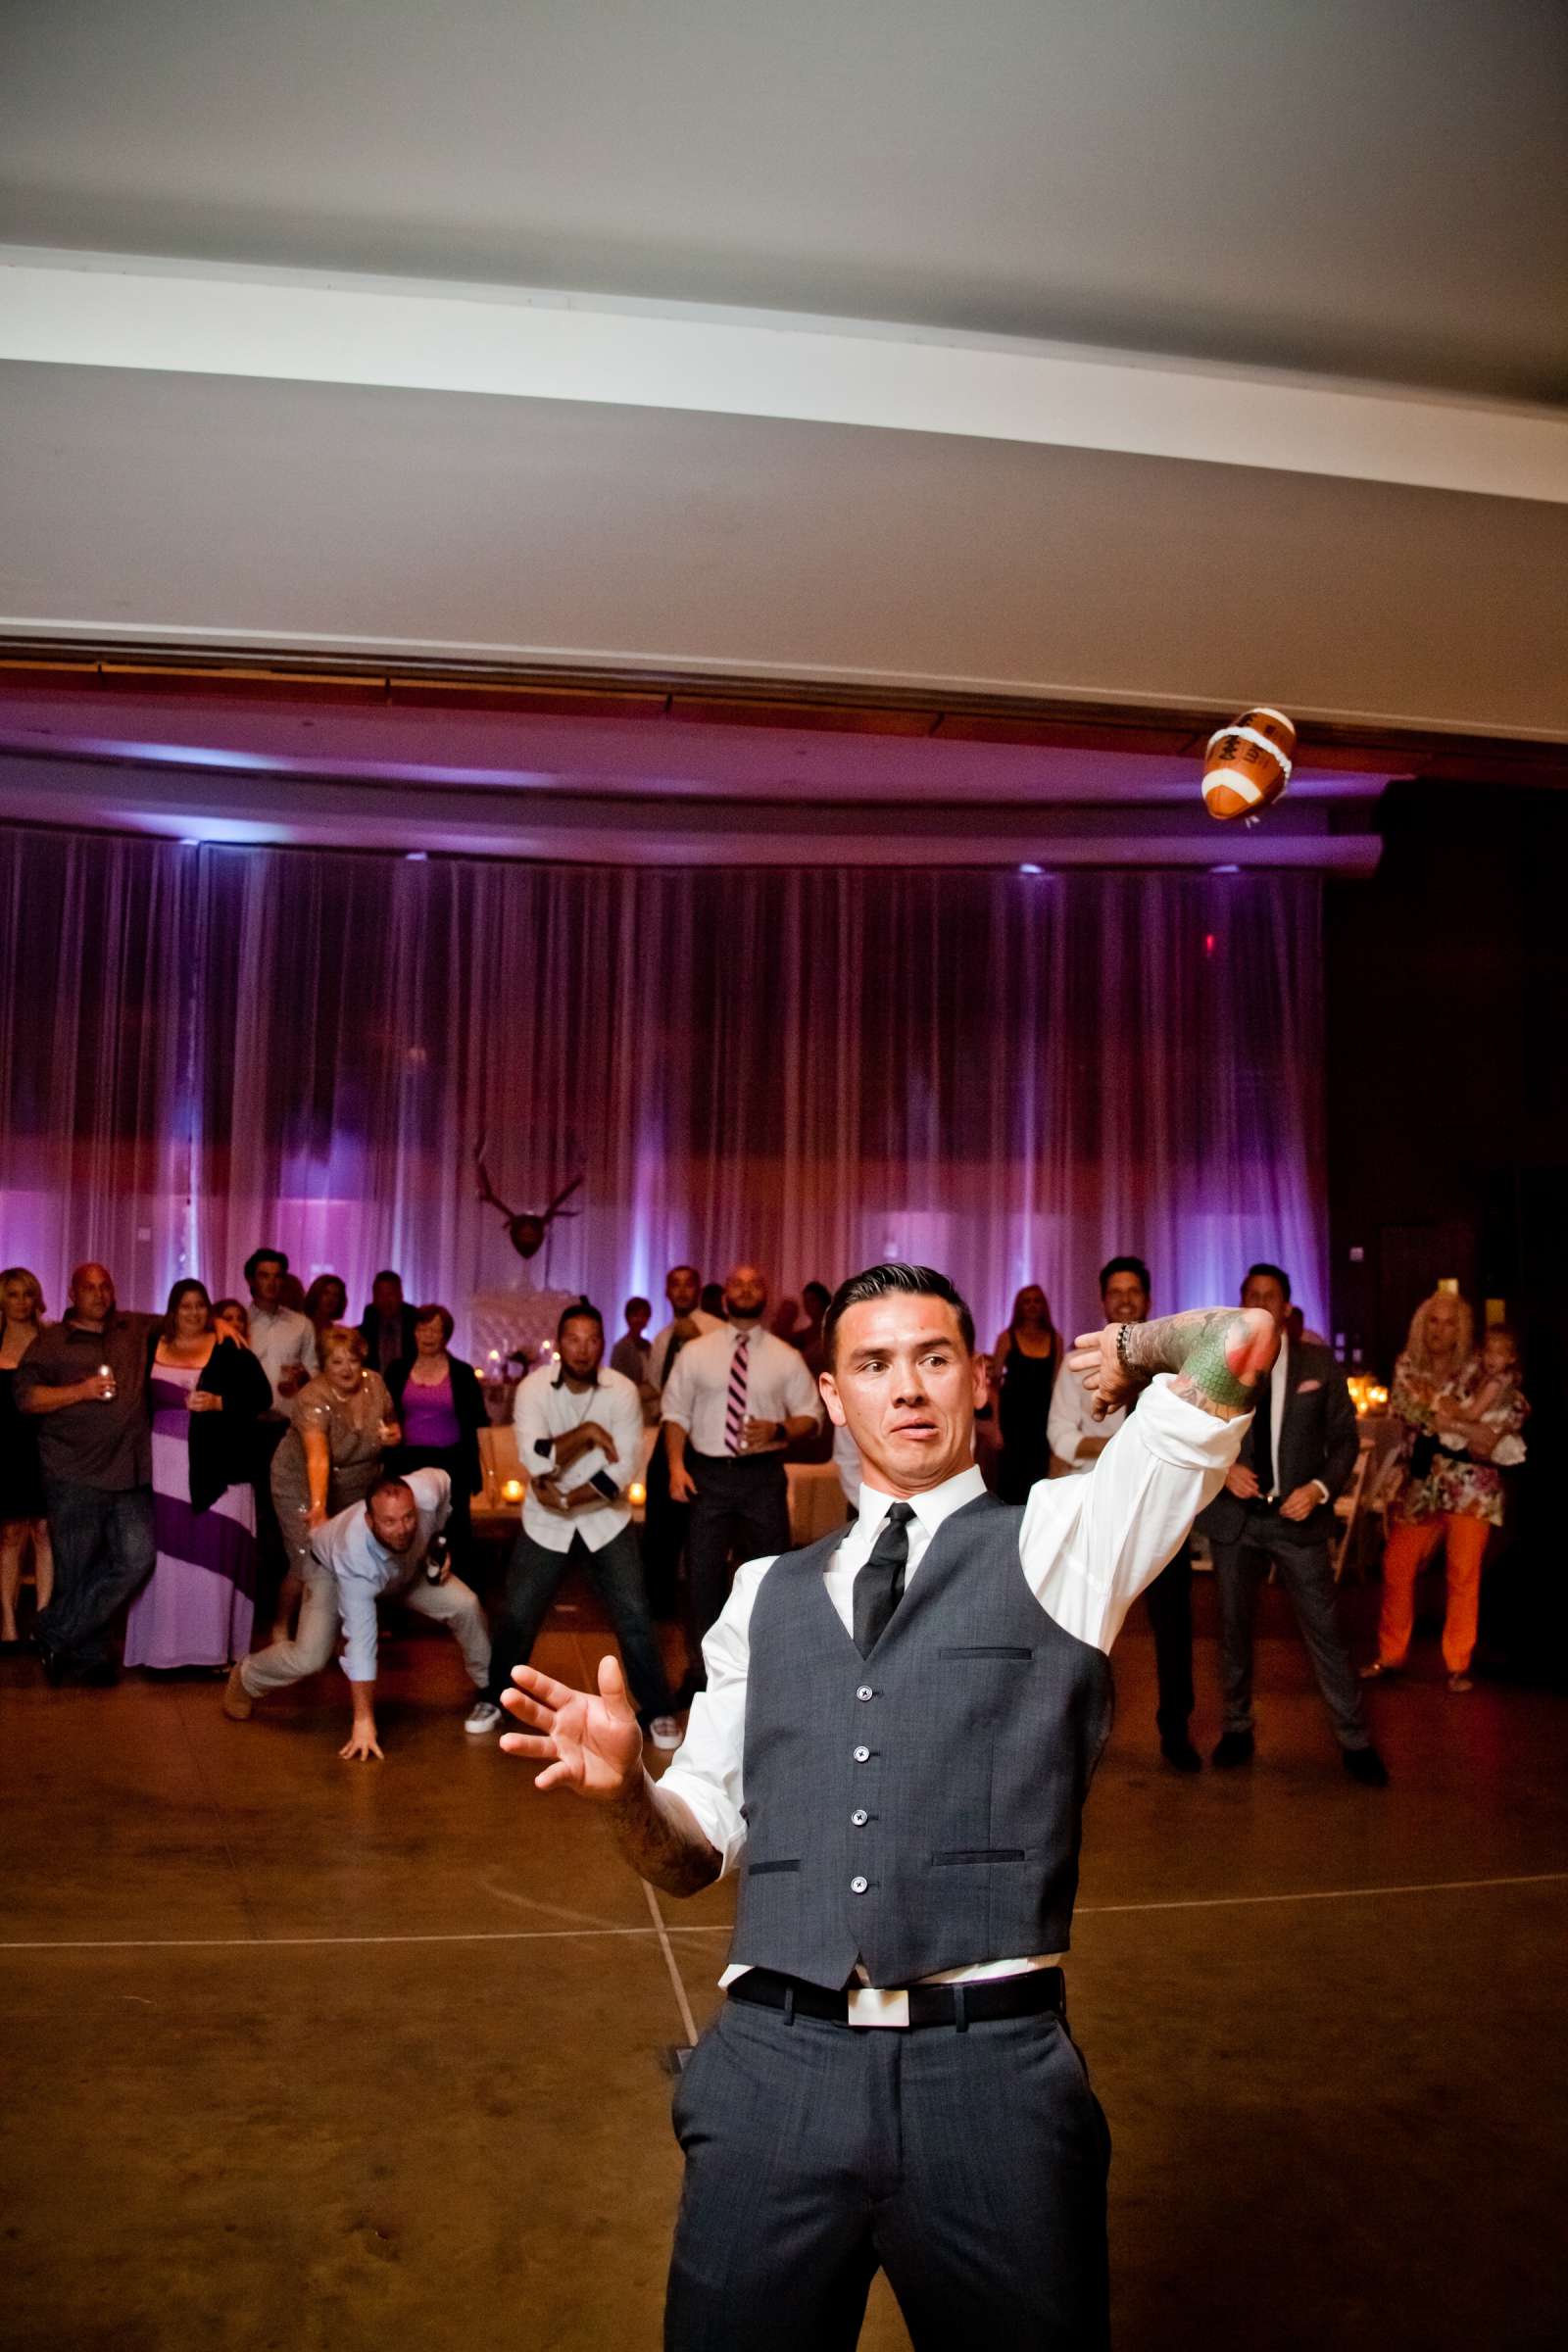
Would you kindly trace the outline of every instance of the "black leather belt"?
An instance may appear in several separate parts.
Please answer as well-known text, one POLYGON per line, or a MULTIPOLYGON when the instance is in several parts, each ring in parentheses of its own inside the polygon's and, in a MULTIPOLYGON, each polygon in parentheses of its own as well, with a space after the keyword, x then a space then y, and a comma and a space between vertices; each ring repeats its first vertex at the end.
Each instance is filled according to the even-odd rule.
MULTIPOLYGON (((753 1968, 728 1987, 729 1999, 854 2027, 901 2025, 911 2027, 945 2026, 963 2031, 971 2024, 1042 2012, 1065 2013, 1064 1976, 1059 1968, 1044 1968, 1003 1978, 959 1984, 916 1984, 906 1988, 906 2015, 852 2015, 852 1992, 826 1988, 777 1972, 753 1968)), ((881 1994, 878 1999, 884 2004, 901 1996, 881 1994)), ((873 2004, 862 1998, 861 2006, 868 2010, 873 2004)))

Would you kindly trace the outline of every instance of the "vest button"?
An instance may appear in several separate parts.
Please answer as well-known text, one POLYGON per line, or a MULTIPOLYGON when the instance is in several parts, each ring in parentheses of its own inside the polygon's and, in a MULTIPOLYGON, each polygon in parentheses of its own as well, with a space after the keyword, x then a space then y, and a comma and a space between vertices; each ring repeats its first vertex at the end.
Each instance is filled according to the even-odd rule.
POLYGON ((864 1809, 856 1809, 852 1815, 852 1824, 857 1827, 865 1826, 869 1818, 868 1812, 864 1809))
POLYGON ((862 1894, 868 1890, 868 1882, 865 1877, 857 1875, 850 1881, 851 1891, 857 1894, 862 1894))
POLYGON ((858 1688, 856 1694, 859 1701, 869 1701, 874 1695, 873 1688, 863 1685, 858 1688))
POLYGON ((862 1745, 857 1745, 853 1751, 854 1759, 858 1763, 863 1763, 869 1760, 871 1752, 868 1746, 862 1745))

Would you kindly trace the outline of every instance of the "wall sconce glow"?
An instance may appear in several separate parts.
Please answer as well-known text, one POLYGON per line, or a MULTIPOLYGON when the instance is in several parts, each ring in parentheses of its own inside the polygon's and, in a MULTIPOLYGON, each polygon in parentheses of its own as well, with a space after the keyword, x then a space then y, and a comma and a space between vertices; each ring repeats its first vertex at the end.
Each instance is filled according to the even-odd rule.
POLYGON ((1241 869, 1239 863, 1229 862, 1212 865, 1209 870, 1212 875, 1232 875, 1240 873, 1241 869))
POLYGON ((1043 866, 1035 862, 1021 862, 1017 869, 1020 875, 1032 877, 1042 876, 1044 872, 1043 866))
POLYGON ((428 862, 428 854, 421 851, 405 853, 405 861, 412 862, 428 862))

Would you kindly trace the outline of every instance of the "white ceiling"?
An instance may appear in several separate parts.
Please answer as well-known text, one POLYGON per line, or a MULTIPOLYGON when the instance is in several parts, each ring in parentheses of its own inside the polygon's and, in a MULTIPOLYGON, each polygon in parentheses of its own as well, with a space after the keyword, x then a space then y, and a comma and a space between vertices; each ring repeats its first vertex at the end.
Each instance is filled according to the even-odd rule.
POLYGON ((841 315, 1118 346, 1546 400, 1568 396, 1568 16, 1556 0, 8 0, 0 61, 0 237, 24 243, 492 281, 841 315))
MULTIPOLYGON (((0 319, 0 651, 6 640, 682 676, 1188 713, 1200 730, 1262 699, 1298 716, 1307 782, 1244 854, 1355 863, 1358 779, 1312 766, 1312 726, 1554 744, 1568 734, 1568 7, 1545 0, 13 0, 0 15, 0 240, 39 249, 45 330, 0 319), (792 311, 829 373, 882 353, 876 398, 727 392, 710 376, 571 378, 465 372, 447 350, 474 283, 573 293, 511 323, 580 334, 605 296, 696 345, 695 301, 784 368, 792 311), (1026 388, 984 417, 970 335, 1026 388), (363 271, 425 281, 402 327, 363 271), (175 280, 156 330, 135 331, 157 306, 138 255, 175 280)), ((1217 828, 1191 830, 1185 771, 1152 761, 748 730, 544 731, 381 713, 356 729, 279 709, 263 720, 190 699, 155 733, 132 693, 0 706, 0 814, 174 829, 204 816, 275 838, 392 841, 524 855, 885 856, 896 808, 908 857, 1210 857, 1217 828)))

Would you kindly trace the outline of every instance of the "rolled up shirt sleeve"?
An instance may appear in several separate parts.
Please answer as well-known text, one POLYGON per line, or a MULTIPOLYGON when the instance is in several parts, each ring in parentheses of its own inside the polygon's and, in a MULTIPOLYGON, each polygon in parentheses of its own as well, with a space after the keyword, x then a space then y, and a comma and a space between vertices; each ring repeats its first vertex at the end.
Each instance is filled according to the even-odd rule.
POLYGON ((339 1562, 334 1574, 340 1617, 347 1641, 341 1662, 346 1677, 354 1683, 373 1683, 376 1676, 378 1639, 376 1604, 379 1583, 357 1571, 351 1563, 339 1562))
POLYGON ((787 1417, 810 1415, 815 1427, 821 1429, 825 1410, 817 1385, 802 1357, 797 1354, 794 1365, 786 1369, 782 1386, 787 1417))
POLYGON ((591 1475, 591 1481, 609 1500, 618 1501, 628 1484, 637 1477, 641 1459, 644 1428, 640 1396, 635 1386, 612 1386, 603 1400, 602 1418, 615 1448, 615 1458, 612 1463, 595 1447, 598 1458, 591 1475))
POLYGON ((1099 1457, 1092 1477, 1037 1483, 1028 1496, 1019 1548, 1025 1577, 1044 1608, 1065 1630, 1103 1652, 1109 1650, 1133 1601, 1176 1552, 1199 1513, 1219 1490, 1250 1424, 1251 1414, 1225 1421, 1175 1395, 1169 1374, 1153 1381, 1099 1457))
POLYGON ((662 1420, 673 1423, 689 1433, 695 1399, 695 1376, 690 1359, 690 1351, 687 1348, 679 1355, 663 1389, 661 1410, 662 1420))
POLYGON ((519 1464, 529 1478, 546 1474, 554 1468, 555 1438, 547 1428, 541 1405, 540 1391, 528 1379, 517 1388, 514 1406, 514 1427, 519 1464))
POLYGON ((658 1786, 683 1800, 721 1861, 721 1876, 732 1873, 747 1844, 747 1827, 742 1813, 745 1718, 749 1663, 749 1627, 758 1588, 773 1560, 764 1558, 745 1564, 737 1573, 727 1602, 702 1643, 708 1687, 694 1697, 685 1739, 658 1786))

